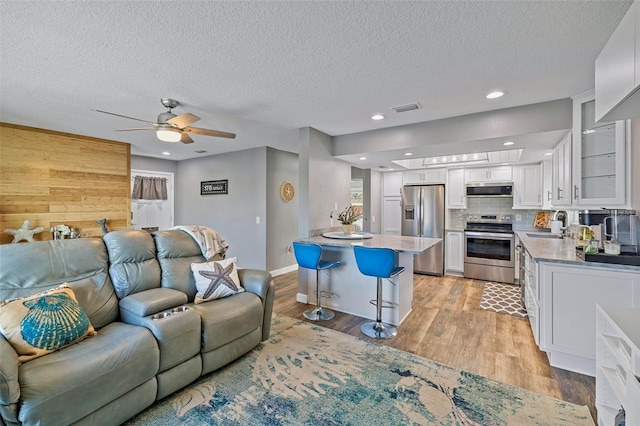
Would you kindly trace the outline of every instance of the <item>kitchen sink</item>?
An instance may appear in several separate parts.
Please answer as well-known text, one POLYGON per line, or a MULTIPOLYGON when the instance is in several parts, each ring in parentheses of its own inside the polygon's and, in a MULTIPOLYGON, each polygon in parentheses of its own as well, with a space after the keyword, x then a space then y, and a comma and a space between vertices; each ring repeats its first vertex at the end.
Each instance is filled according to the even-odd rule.
POLYGON ((535 238, 554 239, 562 239, 562 235, 557 234, 543 233, 526 233, 527 236, 531 238, 535 238))

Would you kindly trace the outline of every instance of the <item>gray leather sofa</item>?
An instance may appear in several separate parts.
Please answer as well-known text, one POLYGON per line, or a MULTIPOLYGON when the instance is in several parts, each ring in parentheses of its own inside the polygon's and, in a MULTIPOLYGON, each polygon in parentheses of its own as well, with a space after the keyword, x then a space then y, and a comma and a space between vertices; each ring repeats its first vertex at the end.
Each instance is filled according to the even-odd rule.
POLYGON ((96 336, 19 365, 17 354, 0 333, 0 425, 120 424, 156 401, 187 385, 200 376, 215 370, 245 354, 269 336, 274 290, 270 274, 264 271, 239 269, 239 277, 246 292, 196 305, 192 304, 197 289, 189 265, 205 261, 193 239, 182 231, 159 231, 152 236, 146 232, 132 230, 108 233, 103 239, 95 238, 0 245, 0 300, 31 295, 68 282, 97 332, 96 336))

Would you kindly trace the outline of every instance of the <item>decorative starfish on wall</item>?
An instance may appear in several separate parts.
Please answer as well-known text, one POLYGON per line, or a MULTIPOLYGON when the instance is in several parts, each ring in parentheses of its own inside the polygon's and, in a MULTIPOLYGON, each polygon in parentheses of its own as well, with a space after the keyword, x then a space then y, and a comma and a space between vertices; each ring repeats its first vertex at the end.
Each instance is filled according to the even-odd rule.
POLYGON ((12 243, 16 243, 20 241, 25 240, 29 242, 33 242, 33 235, 39 233, 43 231, 43 227, 38 227, 33 229, 29 229, 30 225, 30 220, 25 220, 22 225, 20 229, 15 230, 11 229, 7 229, 3 232, 10 234, 14 236, 12 243))
POLYGON ((229 264, 225 269, 216 262, 214 266, 215 271, 197 271, 200 275, 211 280, 209 285, 203 296, 203 300, 209 298, 219 286, 223 284, 235 292, 239 290, 238 288, 231 278, 230 275, 234 268, 234 264, 229 264))

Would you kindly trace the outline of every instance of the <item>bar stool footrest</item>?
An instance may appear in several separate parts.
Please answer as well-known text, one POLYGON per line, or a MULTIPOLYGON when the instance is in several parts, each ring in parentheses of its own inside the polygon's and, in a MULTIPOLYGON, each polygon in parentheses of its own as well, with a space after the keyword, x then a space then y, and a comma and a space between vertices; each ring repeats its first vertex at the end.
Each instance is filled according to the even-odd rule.
MULTIPOLYGON (((333 292, 321 290, 320 293, 320 297, 325 298, 333 298, 335 295, 335 293, 333 292)), ((317 292, 313 292, 316 294, 317 296, 317 292)))
MULTIPOLYGON (((382 300, 381 307, 386 309, 391 308, 396 308, 398 305, 399 304, 389 301, 382 300)), ((368 302, 374 306, 377 306, 377 300, 375 299, 373 299, 368 302)))

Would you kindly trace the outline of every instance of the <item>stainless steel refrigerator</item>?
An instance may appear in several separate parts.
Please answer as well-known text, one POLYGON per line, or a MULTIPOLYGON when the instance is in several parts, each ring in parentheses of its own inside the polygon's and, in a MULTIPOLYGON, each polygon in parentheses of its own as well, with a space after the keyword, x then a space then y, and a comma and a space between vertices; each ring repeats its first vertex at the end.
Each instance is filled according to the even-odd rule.
POLYGON ((414 255, 414 273, 433 275, 444 275, 444 269, 444 233, 445 211, 445 194, 444 185, 429 185, 425 186, 405 186, 402 190, 402 223, 401 232, 403 236, 409 236, 439 238, 443 240, 420 255, 414 255))

